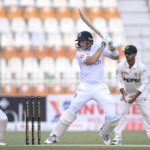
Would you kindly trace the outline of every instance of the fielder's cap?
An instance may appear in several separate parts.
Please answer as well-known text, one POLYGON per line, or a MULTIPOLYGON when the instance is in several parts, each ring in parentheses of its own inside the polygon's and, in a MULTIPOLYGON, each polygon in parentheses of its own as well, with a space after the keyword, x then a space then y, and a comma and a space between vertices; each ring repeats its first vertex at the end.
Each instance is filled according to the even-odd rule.
POLYGON ((137 53, 137 48, 133 45, 127 45, 125 48, 125 53, 137 53))

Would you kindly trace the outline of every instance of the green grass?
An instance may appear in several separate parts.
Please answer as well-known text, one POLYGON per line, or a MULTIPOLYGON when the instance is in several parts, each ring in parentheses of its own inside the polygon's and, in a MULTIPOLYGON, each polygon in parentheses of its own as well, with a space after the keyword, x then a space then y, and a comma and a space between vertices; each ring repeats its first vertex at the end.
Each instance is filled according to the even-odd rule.
POLYGON ((7 132, 5 136, 6 141, 8 145, 9 146, 4 147, 0 147, 0 150, 71 150, 97 150, 101 149, 101 150, 105 149, 104 150, 110 149, 108 150, 135 150, 133 149, 140 150, 146 150, 150 149, 150 142, 147 137, 145 133, 146 132, 129 132, 125 131, 123 135, 123 144, 128 145, 132 145, 130 146, 107 146, 103 145, 102 139, 99 137, 98 132, 69 132, 64 135, 61 139, 59 143, 60 144, 47 146, 43 144, 45 139, 49 136, 49 133, 47 132, 42 133, 42 145, 38 146, 39 145, 31 146, 33 145, 25 146, 25 133, 21 132, 7 132), (141 147, 141 145, 149 145, 149 147, 141 147), (78 144, 82 144, 81 146, 78 144))

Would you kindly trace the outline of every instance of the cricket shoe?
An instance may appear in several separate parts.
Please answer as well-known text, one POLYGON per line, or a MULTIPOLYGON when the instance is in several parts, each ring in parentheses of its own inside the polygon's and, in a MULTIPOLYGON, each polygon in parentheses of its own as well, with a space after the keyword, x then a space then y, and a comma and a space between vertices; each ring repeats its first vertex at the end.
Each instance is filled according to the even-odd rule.
POLYGON ((111 144, 112 145, 122 145, 121 140, 113 140, 111 144))
POLYGON ((0 142, 0 146, 6 146, 7 144, 3 142, 0 142))
POLYGON ((110 140, 109 135, 103 135, 99 134, 102 138, 105 145, 110 145, 110 140))
POLYGON ((54 133, 53 135, 49 135, 51 136, 47 139, 46 138, 45 144, 53 144, 58 142, 58 138, 54 133))
POLYGON ((109 135, 105 134, 102 133, 102 132, 104 125, 103 125, 100 130, 99 134, 102 138, 105 145, 110 145, 110 140, 109 135))

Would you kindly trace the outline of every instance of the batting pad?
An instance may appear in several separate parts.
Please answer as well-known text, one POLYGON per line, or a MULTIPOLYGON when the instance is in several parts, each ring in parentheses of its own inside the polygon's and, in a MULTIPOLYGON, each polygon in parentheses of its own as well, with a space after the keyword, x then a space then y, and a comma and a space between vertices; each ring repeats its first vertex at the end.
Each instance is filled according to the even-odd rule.
POLYGON ((120 119, 118 116, 116 119, 112 120, 106 121, 103 126, 102 126, 100 130, 100 134, 101 136, 110 135, 111 133, 118 124, 120 119))
POLYGON ((61 121, 67 126, 69 126, 72 122, 76 120, 77 115, 74 113, 69 111, 69 110, 65 110, 67 111, 64 111, 60 118, 61 121))
POLYGON ((69 110, 65 110, 67 111, 63 112, 61 116, 59 121, 54 129, 51 134, 55 134, 58 138, 62 136, 66 131, 71 124, 76 120, 77 115, 76 114, 69 111, 69 110))

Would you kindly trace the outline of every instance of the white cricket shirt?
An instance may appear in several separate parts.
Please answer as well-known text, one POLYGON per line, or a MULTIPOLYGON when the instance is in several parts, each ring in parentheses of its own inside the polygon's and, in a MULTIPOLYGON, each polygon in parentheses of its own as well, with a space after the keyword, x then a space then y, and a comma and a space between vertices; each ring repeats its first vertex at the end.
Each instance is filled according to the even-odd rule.
POLYGON ((137 92, 137 90, 142 92, 143 93, 145 91, 146 87, 148 84, 148 79, 145 65, 141 62, 136 60, 134 65, 130 68, 126 60, 125 59, 123 60, 118 64, 117 71, 117 77, 118 85, 120 89, 123 88, 124 88, 127 93, 133 93, 137 92))
POLYGON ((80 81, 83 82, 90 84, 95 84, 103 82, 105 82, 103 66, 103 56, 110 57, 108 56, 112 56, 112 52, 106 49, 104 49, 102 54, 96 63, 91 65, 88 65, 84 62, 87 56, 91 56, 96 53, 96 52, 101 46, 102 45, 93 44, 90 49, 91 50, 86 50, 86 51, 82 49, 78 50, 78 52, 76 54, 77 59, 79 64, 80 70, 80 81))

